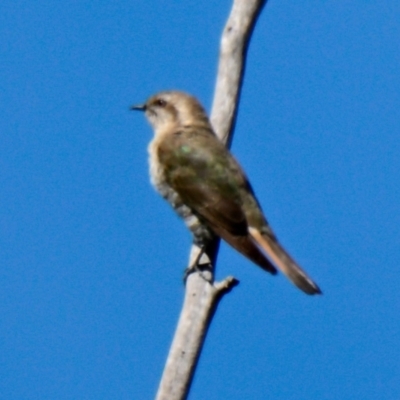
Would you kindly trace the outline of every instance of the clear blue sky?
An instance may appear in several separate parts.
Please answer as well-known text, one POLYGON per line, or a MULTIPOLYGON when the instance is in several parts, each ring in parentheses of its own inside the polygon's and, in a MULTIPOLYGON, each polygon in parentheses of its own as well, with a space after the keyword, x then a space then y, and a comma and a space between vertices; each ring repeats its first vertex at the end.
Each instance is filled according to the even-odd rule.
MULTIPOLYGON (((220 35, 231 5, 230 1, 179 2, 155 1, 73 1, 59 2, 3 0, 0 9, 0 288, 0 400, 152 399, 155 394, 183 298, 182 272, 187 261, 191 235, 149 184, 146 148, 152 133, 142 115, 128 112, 128 105, 141 102, 160 89, 181 89, 195 94, 209 110, 212 100, 220 35)), ((242 283, 222 301, 209 332, 189 400, 215 399, 350 400, 400 399, 400 155, 400 2, 391 1, 271 1, 267 4, 259 20, 250 45, 233 151, 248 173, 268 219, 282 242, 325 291, 322 297, 309 297, 294 288, 283 276, 272 277, 223 245, 216 274, 219 279, 233 273, 242 283)))

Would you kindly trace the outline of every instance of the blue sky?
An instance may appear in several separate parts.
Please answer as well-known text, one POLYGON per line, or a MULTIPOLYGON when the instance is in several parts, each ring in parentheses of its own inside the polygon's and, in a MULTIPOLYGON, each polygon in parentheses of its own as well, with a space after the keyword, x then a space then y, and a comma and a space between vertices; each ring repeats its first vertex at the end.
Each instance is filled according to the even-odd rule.
MULTIPOLYGON (((220 35, 231 6, 230 1, 186 2, 97 1, 35 2, 3 0, 0 10, 0 141, 0 399, 151 399, 155 394, 183 299, 182 275, 191 241, 185 227, 149 185, 146 148, 152 133, 143 116, 128 112, 128 105, 141 102, 160 89, 181 89, 196 95, 209 111, 212 100, 220 35)), ((294 288, 283 276, 271 277, 224 245, 220 252, 216 278, 232 274, 242 283, 223 299, 209 331, 189 399, 266 399, 303 400, 398 399, 400 395, 400 292, 399 287, 400 121, 400 3, 371 1, 297 2, 271 0, 262 13, 251 41, 232 150, 246 170, 264 210, 279 239, 325 291, 322 297, 309 297, 294 288)))

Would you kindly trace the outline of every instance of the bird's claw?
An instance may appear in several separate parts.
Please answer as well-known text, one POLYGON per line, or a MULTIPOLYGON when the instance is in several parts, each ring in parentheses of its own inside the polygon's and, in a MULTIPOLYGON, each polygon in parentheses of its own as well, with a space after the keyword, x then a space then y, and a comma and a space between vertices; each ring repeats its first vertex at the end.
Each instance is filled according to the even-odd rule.
POLYGON ((186 285, 187 279, 189 275, 195 272, 199 273, 200 276, 206 281, 211 283, 211 279, 208 275, 208 271, 210 271, 211 264, 209 262, 202 264, 199 263, 202 256, 205 252, 205 251, 204 247, 201 247, 199 252, 192 263, 184 270, 183 279, 184 284, 186 285))

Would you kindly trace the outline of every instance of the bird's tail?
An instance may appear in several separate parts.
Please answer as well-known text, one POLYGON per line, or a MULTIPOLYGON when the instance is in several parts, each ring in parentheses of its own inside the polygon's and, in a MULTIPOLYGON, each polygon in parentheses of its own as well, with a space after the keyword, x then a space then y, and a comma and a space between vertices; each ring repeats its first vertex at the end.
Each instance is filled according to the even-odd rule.
POLYGON ((264 252, 273 264, 283 273, 299 288, 306 293, 311 295, 316 294, 321 294, 322 292, 318 286, 298 265, 289 255, 277 241, 270 237, 261 234, 259 230, 249 227, 249 232, 254 241, 264 252))

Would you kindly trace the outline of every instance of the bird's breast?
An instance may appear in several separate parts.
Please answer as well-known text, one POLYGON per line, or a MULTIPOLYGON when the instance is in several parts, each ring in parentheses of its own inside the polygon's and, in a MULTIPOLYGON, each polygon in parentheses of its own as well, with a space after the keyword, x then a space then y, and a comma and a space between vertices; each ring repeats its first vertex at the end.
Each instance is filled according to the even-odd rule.
POLYGON ((149 161, 149 169, 151 181, 155 187, 162 195, 165 190, 166 183, 165 170, 162 165, 160 161, 158 153, 159 141, 156 136, 150 143, 148 147, 149 161))

